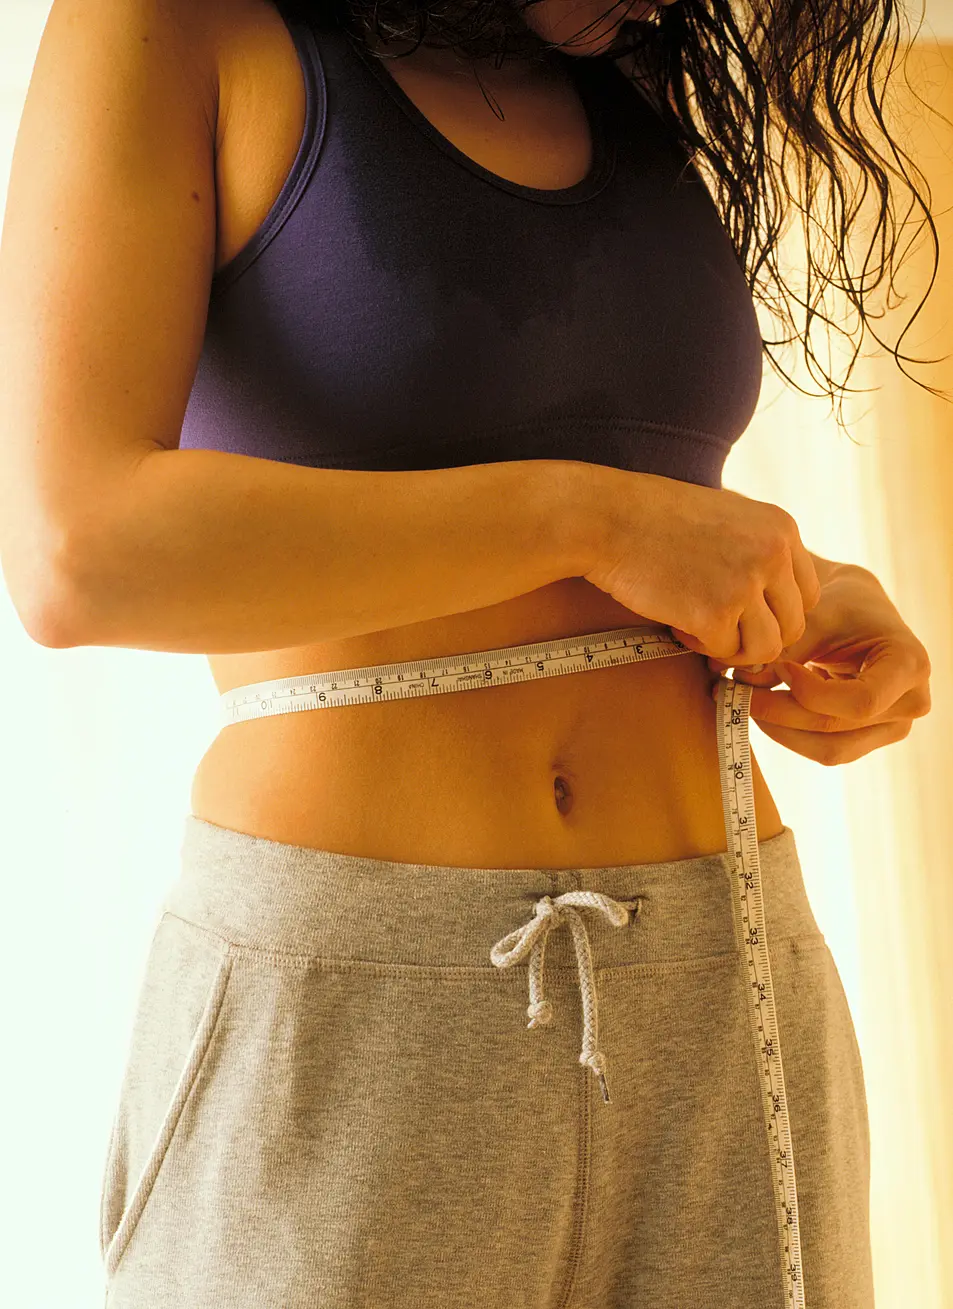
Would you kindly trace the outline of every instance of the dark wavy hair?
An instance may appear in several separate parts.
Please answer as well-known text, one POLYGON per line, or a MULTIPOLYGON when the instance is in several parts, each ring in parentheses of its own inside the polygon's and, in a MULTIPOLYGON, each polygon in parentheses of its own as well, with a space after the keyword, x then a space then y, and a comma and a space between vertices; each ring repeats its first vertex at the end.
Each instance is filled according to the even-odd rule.
MULTIPOLYGON (((627 69, 699 172, 709 172, 707 184, 754 297, 790 334, 762 342, 775 370, 802 394, 839 395, 837 420, 842 429, 843 396, 870 388, 846 387, 867 331, 900 362, 937 363, 901 354, 898 347, 932 289, 940 257, 929 182, 891 135, 883 113, 886 93, 902 40, 909 41, 904 13, 893 0, 678 0, 657 10, 648 20, 623 22, 606 56, 632 56, 627 69), (898 187, 924 212, 913 238, 927 225, 933 240, 934 266, 930 284, 894 348, 887 345, 870 324, 875 315, 864 300, 888 276, 886 309, 894 308, 904 297, 892 301, 899 236, 895 210, 898 187), (778 249, 795 207, 802 214, 807 262, 806 299, 789 288, 778 265, 778 249), (855 345, 845 379, 839 383, 820 367, 811 342, 811 324, 817 316, 855 345), (810 374, 827 384, 820 393, 803 391, 767 347, 788 344, 802 340, 810 374), (876 217, 859 277, 851 271, 851 244, 871 185, 876 217), (860 317, 860 337, 831 320, 823 310, 831 286, 846 295, 860 317), (791 310, 792 298, 807 311, 803 332, 798 333, 791 310), (870 266, 879 238, 879 263, 870 266)), ((506 59, 544 60, 553 48, 526 24, 521 14, 538 0, 280 0, 281 7, 336 21, 362 40, 372 32, 384 46, 391 41, 452 49, 465 59, 491 60, 498 69, 506 59)), ((632 9, 631 0, 618 0, 601 18, 632 9)), ((931 393, 949 399, 947 394, 912 378, 931 393)), ((581 29, 574 39, 587 36, 598 18, 581 29)), ((382 56, 400 59, 411 50, 382 56)))

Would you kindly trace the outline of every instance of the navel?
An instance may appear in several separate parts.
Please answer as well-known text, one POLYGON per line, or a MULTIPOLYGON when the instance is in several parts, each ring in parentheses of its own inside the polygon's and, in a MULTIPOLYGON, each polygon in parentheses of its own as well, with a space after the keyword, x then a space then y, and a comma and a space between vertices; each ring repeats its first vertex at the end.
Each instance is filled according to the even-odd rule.
POLYGON ((562 814, 566 815, 570 812, 573 802, 573 793, 569 783, 564 777, 557 775, 554 780, 554 793, 557 810, 562 814))

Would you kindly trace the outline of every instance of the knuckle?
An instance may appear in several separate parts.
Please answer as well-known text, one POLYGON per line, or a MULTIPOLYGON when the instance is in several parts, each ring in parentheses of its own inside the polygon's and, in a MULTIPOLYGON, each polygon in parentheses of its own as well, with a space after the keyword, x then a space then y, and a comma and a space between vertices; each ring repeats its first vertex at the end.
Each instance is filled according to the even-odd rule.
POLYGON ((822 744, 819 748, 817 757, 819 762, 826 767, 834 766, 842 761, 841 747, 835 738, 829 737, 822 744))
POLYGON ((772 500, 765 500, 760 502, 764 509, 767 520, 776 526, 778 530, 787 530, 794 520, 789 512, 780 504, 772 500))
POLYGON ((922 717, 928 714, 932 708, 932 700, 929 692, 924 692, 918 698, 912 711, 915 717, 922 717))
POLYGON ((771 533, 764 544, 763 551, 766 563, 775 571, 780 570, 790 557, 792 544, 784 531, 779 530, 771 533))
POLYGON ((733 615, 723 609, 711 606, 706 608, 698 614, 695 630, 700 636, 706 649, 710 650, 713 656, 720 659, 729 659, 736 654, 738 642, 738 621, 737 614, 733 615))
POLYGON ((919 679, 928 681, 932 673, 932 667, 927 650, 919 641, 913 641, 909 650, 908 664, 913 675, 919 679))
POLYGON ((774 525, 777 536, 783 548, 788 549, 799 540, 799 531, 797 523, 793 516, 781 506, 774 505, 774 525))

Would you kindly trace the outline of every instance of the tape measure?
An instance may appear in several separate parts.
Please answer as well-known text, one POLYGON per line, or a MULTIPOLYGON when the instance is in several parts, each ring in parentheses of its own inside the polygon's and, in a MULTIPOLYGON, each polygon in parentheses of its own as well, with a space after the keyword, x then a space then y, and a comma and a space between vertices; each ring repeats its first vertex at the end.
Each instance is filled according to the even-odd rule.
MULTIPOLYGON (((745 957, 748 981, 748 1010, 760 1071, 762 1106, 768 1138, 787 1303, 793 1309, 805 1309, 795 1171, 781 1053, 765 926, 747 721, 753 687, 721 677, 716 701, 718 746, 728 856, 735 893, 733 899, 736 940, 745 957)), ((271 715, 481 689, 693 652, 667 630, 630 627, 564 639, 437 658, 269 680, 235 688, 220 696, 226 725, 271 715)))

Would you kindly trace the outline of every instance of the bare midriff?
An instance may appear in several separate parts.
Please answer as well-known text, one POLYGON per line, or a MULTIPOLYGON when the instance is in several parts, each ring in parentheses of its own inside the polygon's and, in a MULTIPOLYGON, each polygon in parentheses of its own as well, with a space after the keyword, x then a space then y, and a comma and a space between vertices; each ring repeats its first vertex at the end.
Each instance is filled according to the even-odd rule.
MULTIPOLYGON (((393 861, 465 867, 569 868, 682 859, 726 850, 712 675, 703 656, 687 654, 479 690, 265 717, 224 726, 199 763, 192 786, 191 812, 211 823, 284 843, 393 861)), ((218 268, 240 251, 267 214, 294 159, 304 120, 303 84, 296 53, 283 21, 267 0, 248 0, 231 12, 219 59, 219 83, 229 131, 218 142, 216 165, 219 203, 218 268)), ((632 626, 668 629, 626 608, 581 577, 574 576, 487 608, 337 641, 265 652, 208 656, 218 693, 260 681, 508 647, 632 626)), ((424 57, 391 63, 387 68, 441 132, 491 171, 540 189, 571 186, 590 170, 587 118, 573 91, 562 78, 501 82, 492 89, 507 111, 505 124, 492 114, 476 81, 440 72, 424 57)), ((759 840, 778 834, 784 826, 752 752, 754 805, 759 840)))
MULTIPOLYGON (((691 653, 478 690, 264 717, 224 726, 201 761, 193 783, 192 812, 208 821, 271 840, 400 862, 483 867, 583 867, 684 858, 726 850, 712 675, 703 656, 691 653)), ((629 611, 582 578, 566 579, 493 607, 344 641, 292 650, 209 657, 219 691, 275 678, 492 649, 629 626, 663 627, 629 611)), ((752 752, 753 791, 759 839, 778 834, 784 826, 752 752)))

